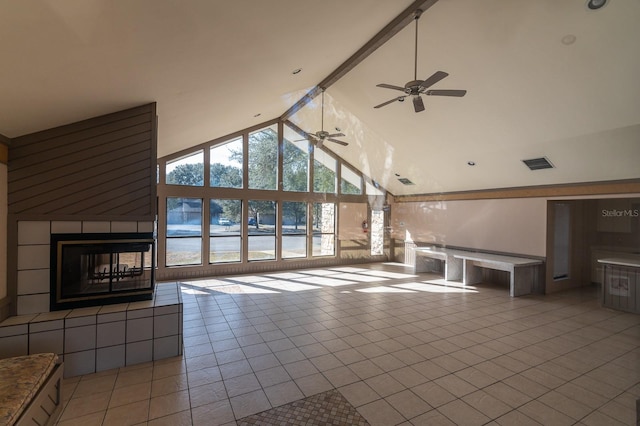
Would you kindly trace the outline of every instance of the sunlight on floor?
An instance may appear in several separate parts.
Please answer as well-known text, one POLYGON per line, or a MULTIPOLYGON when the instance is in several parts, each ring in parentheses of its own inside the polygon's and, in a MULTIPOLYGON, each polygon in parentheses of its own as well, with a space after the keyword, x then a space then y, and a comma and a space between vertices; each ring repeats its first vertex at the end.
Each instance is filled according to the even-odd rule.
POLYGON ((478 293, 478 291, 466 288, 436 285, 420 283, 413 282, 415 283, 407 283, 394 285, 394 287, 399 287, 404 289, 415 290, 424 292, 441 293, 478 293))
POLYGON ((417 291, 407 289, 403 289, 394 287, 381 286, 372 287, 363 289, 358 289, 355 291, 366 293, 416 293, 417 291))

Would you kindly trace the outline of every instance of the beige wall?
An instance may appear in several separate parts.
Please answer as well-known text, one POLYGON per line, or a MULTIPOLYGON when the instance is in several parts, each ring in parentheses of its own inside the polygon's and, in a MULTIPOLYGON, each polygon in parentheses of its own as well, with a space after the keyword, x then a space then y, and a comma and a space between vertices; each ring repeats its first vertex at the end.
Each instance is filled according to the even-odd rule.
POLYGON ((513 253, 544 257, 546 253, 546 220, 547 198, 522 198, 516 199, 434 201, 399 203, 393 204, 391 214, 392 236, 397 239, 482 250, 513 253))
POLYGON ((362 222, 367 220, 368 214, 368 205, 365 203, 340 203, 339 206, 340 210, 339 214, 338 233, 339 240, 367 240, 368 234, 363 232, 362 226, 362 222))

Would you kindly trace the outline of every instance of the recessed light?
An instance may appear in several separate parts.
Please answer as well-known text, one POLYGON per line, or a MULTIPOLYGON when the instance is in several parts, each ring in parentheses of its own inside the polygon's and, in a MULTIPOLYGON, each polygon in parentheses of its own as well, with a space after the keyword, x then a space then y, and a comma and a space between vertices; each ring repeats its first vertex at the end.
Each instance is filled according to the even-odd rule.
POLYGON ((253 117, 256 118, 262 115, 260 114, 262 113, 257 113, 256 115, 255 113, 253 117))
POLYGON ((341 132, 342 131, 341 128, 340 128, 336 126, 335 129, 337 132, 341 132))
POLYGON ((474 166, 477 164, 473 161, 469 161, 466 163, 470 166, 474 166))
POLYGON ((574 35, 572 34, 568 34, 564 36, 563 36, 561 40, 561 43, 565 45, 570 45, 574 44, 577 39, 578 38, 574 35))
POLYGON ((596 10, 600 9, 605 6, 608 2, 608 0, 588 0, 586 4, 586 5, 589 10, 596 10))
POLYGON ((292 74, 295 74, 293 75, 298 74, 303 70, 300 68, 298 68, 294 70, 293 69, 292 74))

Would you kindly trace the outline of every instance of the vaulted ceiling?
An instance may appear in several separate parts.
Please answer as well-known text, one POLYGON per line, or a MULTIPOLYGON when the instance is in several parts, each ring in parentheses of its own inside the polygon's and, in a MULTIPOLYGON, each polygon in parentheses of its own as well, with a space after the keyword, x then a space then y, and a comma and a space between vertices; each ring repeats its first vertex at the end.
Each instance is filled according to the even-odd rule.
MULTIPOLYGON (((640 53, 640 0, 609 1, 601 10, 589 11, 584 0, 435 0, 427 1, 331 0, 313 1, 285 0, 185 0, 114 0, 0 0, 0 133, 10 138, 146 103, 156 101, 159 119, 158 156, 168 155, 281 116, 321 82, 326 82, 324 129, 332 132, 339 127, 348 146, 325 143, 329 148, 395 194, 402 195, 634 179, 640 178, 640 53), (381 47, 377 41, 386 28, 418 6, 426 9, 419 21, 417 79, 424 79, 440 69, 450 74, 432 89, 467 89, 465 98, 424 96, 425 112, 414 113, 412 102, 394 102, 377 110, 372 107, 403 93, 375 86, 380 82, 400 86, 414 79, 415 22, 409 17, 394 27, 381 47), (521 160, 546 156, 555 168, 531 172, 521 160), (364 46, 375 46, 363 60, 349 65, 349 59, 364 46), (403 185, 397 178, 408 178, 414 185, 403 185)), ((322 127, 319 96, 288 117, 303 130, 316 133, 322 127)))

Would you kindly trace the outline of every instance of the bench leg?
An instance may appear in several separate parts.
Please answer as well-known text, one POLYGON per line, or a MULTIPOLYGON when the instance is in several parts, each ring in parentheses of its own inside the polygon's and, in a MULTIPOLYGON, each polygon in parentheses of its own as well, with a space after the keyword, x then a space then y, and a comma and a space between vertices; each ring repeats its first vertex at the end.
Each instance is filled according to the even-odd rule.
POLYGON ((515 297, 532 293, 533 285, 535 274, 535 267, 518 267, 513 269, 515 270, 510 274, 510 296, 515 297))
POLYGON ((458 281, 463 280, 464 275, 464 271, 463 260, 455 258, 452 256, 448 256, 445 262, 445 281, 458 281))
POLYGON ((482 280, 482 268, 477 266, 471 260, 464 259, 463 267, 464 271, 464 282, 463 280, 464 285, 470 285, 480 283, 482 280))

